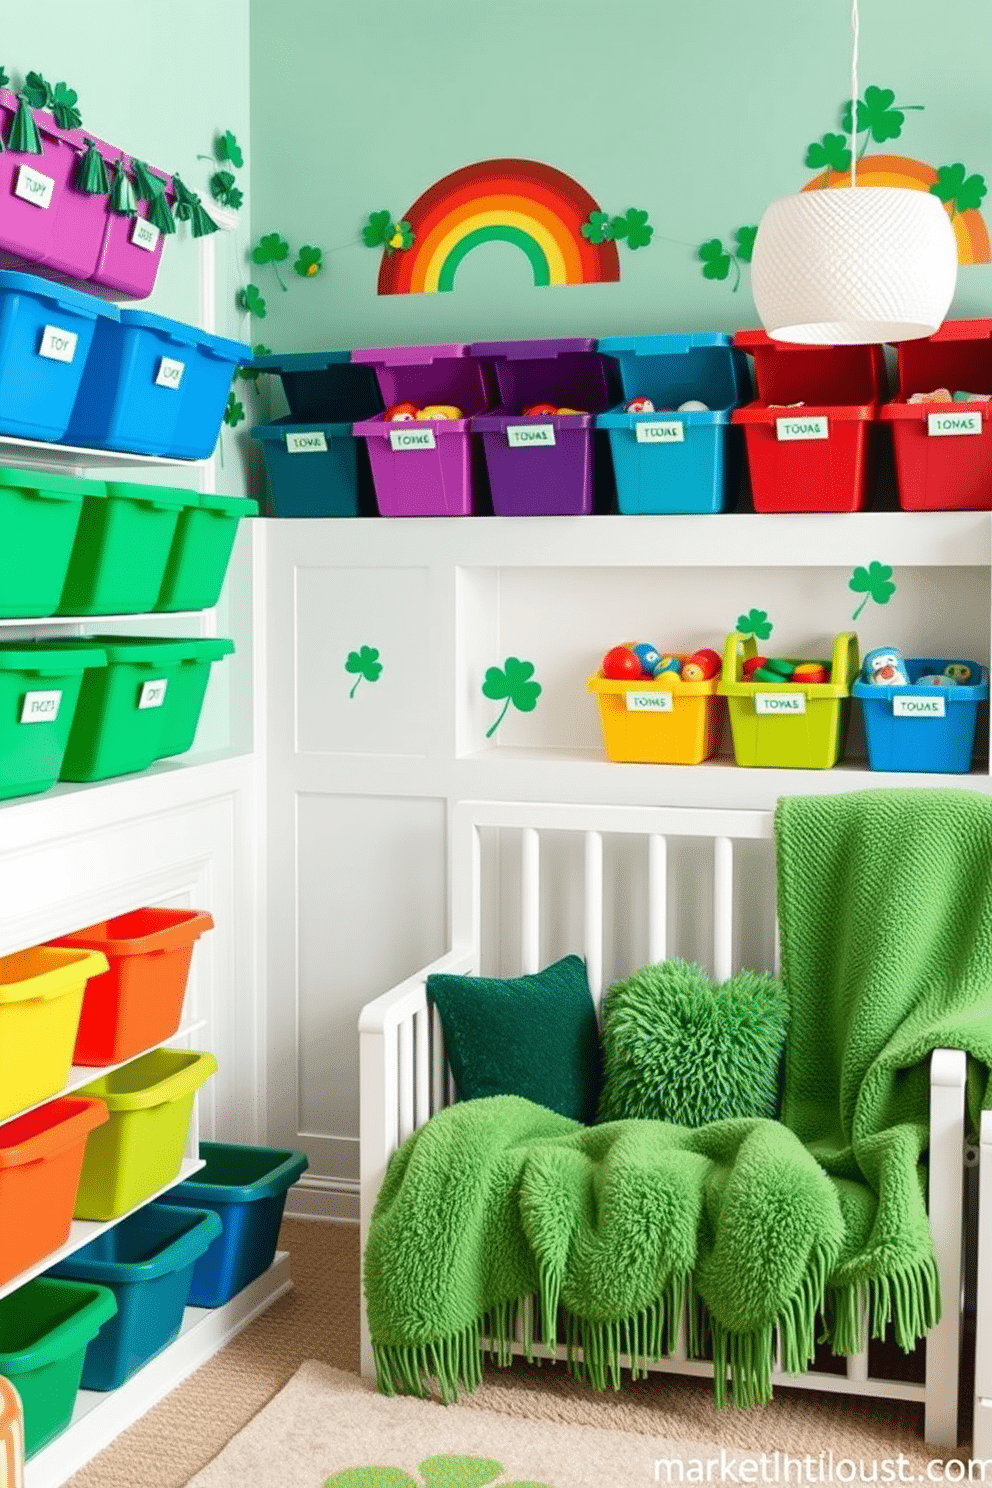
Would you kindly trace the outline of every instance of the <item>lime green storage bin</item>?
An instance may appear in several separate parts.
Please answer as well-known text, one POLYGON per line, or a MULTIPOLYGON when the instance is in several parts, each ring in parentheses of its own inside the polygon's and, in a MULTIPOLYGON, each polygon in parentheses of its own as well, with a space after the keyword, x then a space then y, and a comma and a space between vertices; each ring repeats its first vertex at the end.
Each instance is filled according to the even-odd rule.
POLYGON ((76 643, 105 653, 106 670, 85 675, 59 778, 69 781, 94 781, 143 770, 160 757, 170 687, 188 651, 188 642, 108 637, 98 642, 92 638, 76 643))
POLYGON ((101 649, 75 641, 19 642, 0 643, 0 800, 35 794, 50 788, 59 780, 84 678, 96 676, 106 668, 107 656, 101 649))
POLYGON ((105 1101, 110 1120, 88 1137, 74 1215, 75 1219, 111 1220, 139 1205, 175 1180, 181 1166, 196 1092, 217 1069, 217 1060, 207 1052, 158 1048, 89 1084, 81 1093, 105 1101))
POLYGON ((188 751, 193 745, 213 663, 234 652, 235 648, 232 639, 209 637, 174 638, 97 636, 90 639, 97 645, 153 652, 156 647, 167 648, 171 663, 175 661, 175 669, 169 679, 162 711, 162 727, 157 757, 167 757, 188 751))
POLYGON ((38 1278, 0 1299, 0 1373, 16 1387, 24 1407, 25 1458, 29 1458, 69 1425, 81 1379, 86 1350, 103 1325, 118 1311, 113 1291, 102 1285, 38 1278))
POLYGON ((74 477, 0 467, 0 618, 42 617, 54 614, 60 602, 85 497, 96 499, 104 496, 104 483, 80 480, 74 477))
POLYGON ((185 508, 180 512, 155 610, 170 612, 211 608, 218 602, 240 521, 258 514, 258 503, 246 498, 201 494, 196 505, 185 508))
POLYGON ((107 482, 104 496, 85 498, 57 614, 68 615, 126 614, 152 611, 158 601, 180 514, 199 502, 196 491, 131 483, 107 482))
POLYGON ((743 661, 758 654, 754 636, 733 632, 727 638, 718 693, 728 698, 735 759, 742 766, 826 769, 832 767, 841 755, 846 737, 852 684, 858 675, 860 664, 857 636, 852 632, 839 633, 834 640, 829 682, 812 684, 755 682, 742 680, 743 661))

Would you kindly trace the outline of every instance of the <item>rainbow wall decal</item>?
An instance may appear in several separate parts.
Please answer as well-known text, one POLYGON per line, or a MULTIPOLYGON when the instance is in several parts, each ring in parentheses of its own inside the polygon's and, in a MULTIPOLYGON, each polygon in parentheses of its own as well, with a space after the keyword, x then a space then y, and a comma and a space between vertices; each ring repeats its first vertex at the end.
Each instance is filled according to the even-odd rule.
MULTIPOLYGON (((896 186, 927 191, 939 180, 937 170, 925 163, 909 157, 881 154, 864 156, 856 165, 856 183, 865 186, 896 186)), ((956 212, 950 217, 957 241, 959 264, 989 263, 992 259, 988 231, 981 213, 978 209, 968 209, 962 213, 956 212)), ((822 173, 802 187, 802 191, 850 186, 850 173, 830 170, 822 173)))
POLYGON ((581 227, 591 213, 601 210, 595 200, 572 177, 543 163, 521 159, 493 159, 466 166, 437 181, 403 214, 415 234, 414 246, 408 250, 383 255, 378 282, 379 295, 447 291, 453 289, 459 265, 473 248, 490 241, 508 242, 524 252, 532 265, 535 286, 619 281, 619 256, 614 241, 595 246, 582 236, 581 227))

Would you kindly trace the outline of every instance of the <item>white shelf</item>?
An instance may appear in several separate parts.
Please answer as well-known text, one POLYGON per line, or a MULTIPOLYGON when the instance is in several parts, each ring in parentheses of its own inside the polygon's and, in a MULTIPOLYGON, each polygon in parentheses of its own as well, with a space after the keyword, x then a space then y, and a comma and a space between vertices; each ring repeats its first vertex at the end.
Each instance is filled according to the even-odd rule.
POLYGON ((8 435, 0 435, 0 459, 16 468, 63 469, 98 469, 133 465, 183 468, 193 470, 201 468, 207 464, 206 460, 191 461, 158 456, 136 454, 18 438, 8 435))
POLYGON ((179 620, 187 620, 213 614, 211 609, 180 611, 154 611, 123 614, 119 613, 80 616, 68 615, 56 615, 32 617, 0 617, 0 629, 18 629, 32 632, 41 627, 85 627, 90 628, 110 623, 117 624, 121 622, 139 624, 146 627, 151 624, 153 632, 158 625, 167 626, 179 620))
POLYGON ((24 1469, 24 1488, 57 1488, 256 1318, 291 1287, 290 1260, 287 1252, 278 1252, 268 1270, 226 1304, 214 1309, 186 1308, 179 1337, 116 1390, 104 1393, 81 1391, 77 1395, 72 1421, 65 1431, 32 1457, 24 1469))
POLYGON ((60 1247, 0 1286, 0 1298, 17 1290, 106 1231, 112 1229, 130 1214, 141 1208, 206 1166, 203 1160, 185 1158, 181 1164, 178 1174, 167 1183, 143 1199, 141 1203, 108 1221, 72 1220, 69 1239, 60 1247))

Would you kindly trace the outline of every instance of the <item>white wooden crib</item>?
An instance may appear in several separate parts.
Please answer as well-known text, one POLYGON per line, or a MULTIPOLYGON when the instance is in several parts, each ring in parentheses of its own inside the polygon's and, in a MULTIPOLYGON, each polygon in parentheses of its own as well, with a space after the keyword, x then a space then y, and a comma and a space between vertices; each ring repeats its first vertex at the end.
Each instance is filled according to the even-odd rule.
MULTIPOLYGON (((363 1250, 374 1205, 390 1156, 408 1135, 457 1098, 446 1061, 440 1021, 426 999, 426 978, 433 972, 508 976, 532 972, 568 951, 585 955, 590 986, 598 1008, 606 985, 642 965, 676 955, 700 962, 721 982, 742 966, 778 971, 772 813, 764 811, 468 801, 454 807, 450 830, 451 948, 447 953, 365 1007, 360 1016, 360 1083, 361 1238, 363 1250)), ((929 1209, 943 1300, 943 1319, 925 1341, 925 1379, 887 1377, 866 1335, 861 1353, 796 1376, 773 1371, 774 1385, 921 1401, 925 1408, 925 1439, 938 1447, 956 1446, 964 1324, 965 1167, 979 1156, 964 1146, 965 1055, 959 1050, 937 1050, 931 1064, 929 1209)), ((992 1225, 985 1223, 980 1236, 977 1347, 974 1456, 992 1458, 992 1333, 986 1316, 992 1303, 992 1225)), ((711 1363, 687 1358, 684 1319, 680 1347, 652 1367, 681 1374, 711 1375, 711 1363)), ((982 1133, 981 1213, 992 1216, 992 1121, 982 1133)), ((362 1372, 375 1376, 363 1302, 362 1372)))

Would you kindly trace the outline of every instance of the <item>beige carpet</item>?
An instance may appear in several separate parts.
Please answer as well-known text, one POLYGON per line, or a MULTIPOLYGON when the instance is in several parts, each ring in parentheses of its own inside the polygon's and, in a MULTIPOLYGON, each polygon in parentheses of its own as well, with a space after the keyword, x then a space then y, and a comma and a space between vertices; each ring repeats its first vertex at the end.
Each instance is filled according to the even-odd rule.
MULTIPOLYGON (((288 1381, 305 1361, 314 1360, 358 1374, 358 1233, 355 1227, 285 1221, 279 1245, 291 1252, 294 1289, 71 1480, 71 1488, 183 1488, 288 1381)), ((743 1452, 813 1455, 833 1449, 835 1456, 868 1461, 893 1457, 901 1451, 919 1472, 931 1455, 922 1442, 922 1407, 912 1404, 847 1398, 797 1390, 779 1390, 770 1405, 751 1411, 715 1411, 709 1383, 659 1375, 602 1395, 570 1379, 562 1368, 528 1366, 520 1361, 507 1370, 490 1369, 485 1384, 470 1399, 470 1407, 519 1419, 551 1421, 668 1438, 681 1443, 712 1442, 743 1452)))

